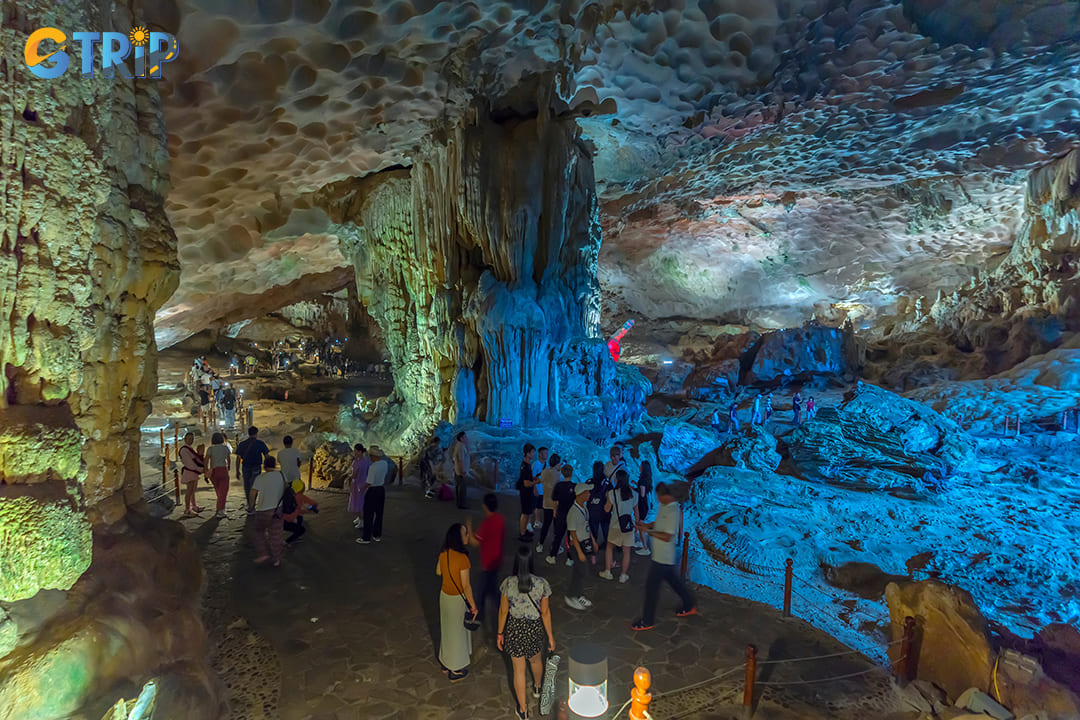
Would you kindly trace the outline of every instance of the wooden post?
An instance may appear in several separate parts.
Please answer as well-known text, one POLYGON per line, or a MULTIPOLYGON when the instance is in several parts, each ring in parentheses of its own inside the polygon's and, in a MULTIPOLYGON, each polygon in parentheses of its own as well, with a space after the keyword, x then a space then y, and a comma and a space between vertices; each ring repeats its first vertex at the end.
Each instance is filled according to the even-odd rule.
POLYGON ((167 448, 163 445, 162 452, 162 484, 163 489, 166 483, 167 478, 168 456, 167 448))
POLYGON ((179 483, 179 469, 176 463, 173 467, 174 483, 174 489, 175 503, 178 507, 181 501, 179 483))
POLYGON ((1008 434, 1010 425, 1009 416, 1006 414, 1004 417, 1004 434, 1006 435, 1008 434))
POLYGON ((651 701, 651 694, 649 690, 651 683, 651 674, 645 667, 637 667, 633 677, 634 687, 631 691, 631 704, 629 714, 630 720, 646 720, 648 708, 651 701))
POLYGON ((689 539, 690 535, 689 532, 684 532, 681 561, 681 577, 685 580, 687 576, 688 564, 689 539))
POLYGON ((791 603, 793 572, 793 559, 788 557, 786 561, 784 587, 783 613, 786 618, 791 616, 791 603))
POLYGON ((250 404, 247 405, 248 421, 248 427, 254 426, 254 406, 250 404))
POLYGON ((1016 437, 1019 437, 1021 433, 1021 420, 1019 414, 1016 419, 1016 437))
POLYGON ((177 422, 174 426, 174 446, 178 448, 179 446, 179 423, 177 422))
POLYGON ((307 489, 309 490, 313 489, 314 458, 309 461, 309 465, 308 480, 307 489))
POLYGON ((161 428, 160 433, 160 442, 162 454, 166 455, 165 431, 164 428, 161 428))
POLYGON ((752 644, 747 646, 746 654, 745 677, 745 683, 743 703, 743 716, 744 720, 748 720, 752 717, 754 701, 756 672, 756 647, 752 644))
POLYGON ((916 660, 914 656, 914 643, 915 621, 913 617, 907 616, 904 621, 903 632, 899 659, 895 670, 896 676, 902 685, 905 685, 915 678, 916 660))

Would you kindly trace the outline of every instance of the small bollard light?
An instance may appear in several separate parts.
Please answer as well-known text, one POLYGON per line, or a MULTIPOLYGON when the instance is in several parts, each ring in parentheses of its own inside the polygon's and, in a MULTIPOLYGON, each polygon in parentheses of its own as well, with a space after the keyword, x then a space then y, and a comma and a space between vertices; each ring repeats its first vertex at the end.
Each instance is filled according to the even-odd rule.
POLYGON ((603 648, 594 644, 582 644, 574 647, 570 653, 569 666, 569 709, 578 716, 586 718, 598 717, 608 710, 607 687, 607 658, 603 648))

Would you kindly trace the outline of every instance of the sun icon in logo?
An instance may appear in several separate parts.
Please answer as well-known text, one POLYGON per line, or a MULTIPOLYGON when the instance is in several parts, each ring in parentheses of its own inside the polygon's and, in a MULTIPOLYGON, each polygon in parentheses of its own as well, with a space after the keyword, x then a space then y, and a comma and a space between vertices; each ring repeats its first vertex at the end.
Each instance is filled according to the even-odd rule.
POLYGON ((149 38, 149 33, 145 27, 139 26, 135 26, 129 34, 130 43, 134 46, 147 46, 149 38))

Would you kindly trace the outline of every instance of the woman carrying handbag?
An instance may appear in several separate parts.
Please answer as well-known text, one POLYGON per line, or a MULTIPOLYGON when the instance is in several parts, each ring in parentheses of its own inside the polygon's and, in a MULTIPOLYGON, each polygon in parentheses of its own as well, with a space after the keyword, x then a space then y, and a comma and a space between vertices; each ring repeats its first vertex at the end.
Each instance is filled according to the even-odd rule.
POLYGON ((552 589, 546 580, 534 574, 533 557, 528 546, 522 544, 515 559, 514 574, 504 580, 500 587, 501 597, 499 612, 497 642, 498 648, 510 656, 513 668, 513 681, 517 705, 517 719, 524 720, 528 719, 528 704, 526 696, 526 661, 530 665, 533 679, 533 699, 540 698, 542 685, 544 680, 542 654, 545 647, 552 652, 555 648, 549 604, 552 589))
POLYGON ((467 552, 468 530, 463 524, 455 523, 448 530, 435 572, 442 578, 440 598, 440 623, 441 639, 439 651, 439 660, 452 683, 467 677, 471 651, 471 631, 477 628, 476 609, 469 574, 470 564, 467 552))

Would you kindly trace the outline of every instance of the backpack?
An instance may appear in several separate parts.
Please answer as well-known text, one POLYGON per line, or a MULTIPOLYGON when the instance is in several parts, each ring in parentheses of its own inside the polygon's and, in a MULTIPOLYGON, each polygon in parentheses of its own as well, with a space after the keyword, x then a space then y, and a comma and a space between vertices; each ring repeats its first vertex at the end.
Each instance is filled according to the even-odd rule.
POLYGON ((298 505, 296 494, 291 485, 283 476, 284 488, 281 503, 281 510, 283 515, 289 515, 297 511, 298 505))

